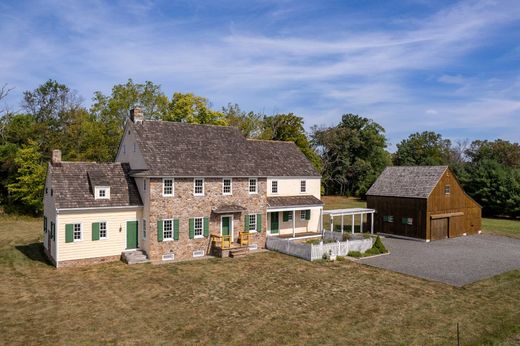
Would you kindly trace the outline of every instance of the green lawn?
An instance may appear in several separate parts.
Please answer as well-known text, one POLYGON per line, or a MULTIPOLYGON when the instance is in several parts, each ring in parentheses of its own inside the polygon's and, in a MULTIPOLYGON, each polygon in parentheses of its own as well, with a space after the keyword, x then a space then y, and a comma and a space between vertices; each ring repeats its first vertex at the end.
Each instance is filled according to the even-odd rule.
POLYGON ((484 232, 489 233, 508 236, 520 238, 520 220, 495 219, 489 218, 483 218, 482 223, 482 227, 484 232))
POLYGON ((512 345, 520 343, 520 270, 515 271, 460 288, 453 287, 346 261, 331 263, 313 263, 271 252, 260 253, 237 259, 214 259, 172 264, 127 266, 120 262, 57 270, 45 263, 40 242, 41 219, 0 217, 0 345, 166 344, 306 344, 437 345, 456 344, 456 322, 461 323, 461 345, 499 344, 512 345))

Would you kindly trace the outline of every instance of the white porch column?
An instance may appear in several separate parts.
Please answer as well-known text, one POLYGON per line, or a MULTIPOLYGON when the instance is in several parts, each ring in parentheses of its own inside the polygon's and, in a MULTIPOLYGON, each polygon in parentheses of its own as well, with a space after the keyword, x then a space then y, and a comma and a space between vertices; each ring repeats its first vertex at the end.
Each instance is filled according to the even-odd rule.
POLYGON ((374 214, 372 211, 371 216, 371 234, 375 233, 374 232, 374 214))
POLYGON ((355 225, 355 214, 352 214, 352 220, 351 231, 353 235, 355 231, 355 229, 354 231, 355 225))
POLYGON ((333 217, 334 216, 330 215, 330 229, 331 233, 333 231, 334 221, 333 217))
POLYGON ((363 233, 363 220, 364 222, 363 217, 363 213, 361 213, 360 216, 360 233, 363 233))
POLYGON ((342 213, 341 218, 341 232, 343 235, 344 229, 344 216, 342 213))
POLYGON ((320 211, 320 231, 322 234, 322 236, 324 231, 323 224, 323 208, 321 208, 320 211))
POLYGON ((292 211, 292 217, 293 215, 292 219, 293 235, 294 238, 295 236, 295 210, 292 211))

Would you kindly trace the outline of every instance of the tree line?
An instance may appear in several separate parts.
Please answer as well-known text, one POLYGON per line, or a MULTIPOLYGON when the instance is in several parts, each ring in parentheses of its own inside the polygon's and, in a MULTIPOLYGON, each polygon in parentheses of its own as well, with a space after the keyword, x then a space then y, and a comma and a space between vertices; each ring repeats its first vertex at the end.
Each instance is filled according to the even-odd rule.
MULTIPOLYGON (((142 109, 146 119, 232 126, 238 128, 245 137, 259 139, 293 141, 322 175, 322 192, 326 194, 364 197, 365 192, 387 165, 448 165, 454 169, 466 191, 482 205, 486 214, 520 217, 520 144, 501 140, 452 143, 439 134, 432 132, 415 133, 397 144, 397 151, 392 154, 387 151, 388 144, 384 128, 373 120, 354 114, 344 114, 337 126, 327 127, 313 126, 309 133, 305 132, 303 118, 292 113, 269 115, 244 111, 236 104, 231 103, 219 110, 214 109, 207 98, 188 93, 175 92, 170 98, 161 90, 160 86, 151 82, 136 83, 130 79, 126 83, 115 85, 108 96, 99 91, 93 94, 91 108, 84 108, 81 96, 63 84, 50 79, 35 89, 24 92, 19 111, 0 110, 0 202, 4 211, 34 214, 41 214, 44 182, 47 164, 53 149, 62 149, 63 160, 109 162, 114 160, 129 110, 138 104, 142 109)), ((9 90, 5 85, 0 91, 0 100, 6 96, 9 90)))

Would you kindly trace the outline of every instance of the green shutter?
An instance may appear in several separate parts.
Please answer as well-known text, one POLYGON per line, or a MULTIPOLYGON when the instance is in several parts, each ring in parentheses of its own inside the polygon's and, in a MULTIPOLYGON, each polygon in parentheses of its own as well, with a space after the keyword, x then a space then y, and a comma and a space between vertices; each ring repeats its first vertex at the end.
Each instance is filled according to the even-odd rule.
POLYGON ((174 233, 173 234, 174 240, 179 240, 179 219, 174 219, 173 223, 174 231, 173 229, 174 233))
POLYGON ((163 240, 163 222, 164 221, 161 220, 157 221, 157 238, 158 242, 162 242, 163 240))
POLYGON ((191 218, 189 220, 189 239, 193 239, 194 237, 194 220, 195 219, 191 218))
POLYGON ((93 241, 101 239, 100 238, 100 224, 98 223, 92 223, 92 239, 93 241))
POLYGON ((203 233, 204 237, 208 237, 209 235, 209 221, 208 217, 204 217, 203 222, 203 233))
POLYGON ((305 210, 305 220, 310 220, 310 218, 311 210, 305 210))
POLYGON ((284 222, 288 222, 289 220, 289 211, 284 211, 283 214, 283 220, 284 222))
POLYGON ((402 224, 407 224, 407 218, 402 218, 402 224))
POLYGON ((257 214, 257 221, 256 219, 257 225, 257 232, 260 233, 262 232, 262 214, 257 214))
POLYGON ((66 232, 65 237, 65 242, 68 243, 73 242, 73 224, 66 224, 65 227, 66 232))
POLYGON ((244 221, 244 232, 249 232, 249 214, 245 214, 244 221))

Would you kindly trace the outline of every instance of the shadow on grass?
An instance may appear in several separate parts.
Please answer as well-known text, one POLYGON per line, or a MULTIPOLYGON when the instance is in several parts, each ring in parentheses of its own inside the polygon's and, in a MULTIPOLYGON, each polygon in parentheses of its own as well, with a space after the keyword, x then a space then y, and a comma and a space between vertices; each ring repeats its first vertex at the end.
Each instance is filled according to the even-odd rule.
POLYGON ((39 242, 23 245, 18 245, 14 247, 23 254, 30 260, 32 261, 44 263, 50 266, 52 266, 51 262, 47 258, 44 252, 43 244, 39 242))

